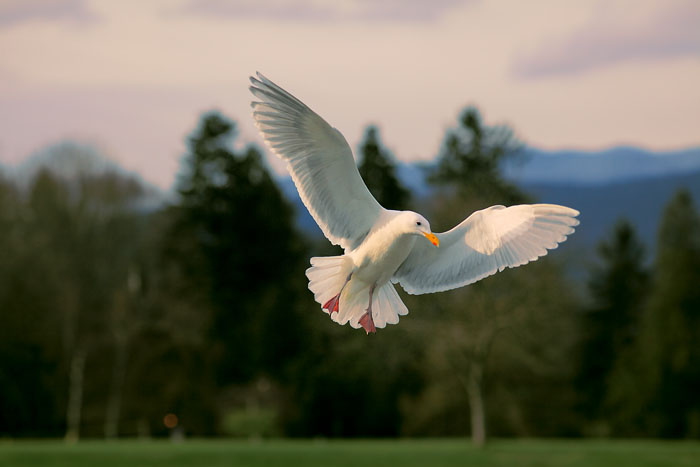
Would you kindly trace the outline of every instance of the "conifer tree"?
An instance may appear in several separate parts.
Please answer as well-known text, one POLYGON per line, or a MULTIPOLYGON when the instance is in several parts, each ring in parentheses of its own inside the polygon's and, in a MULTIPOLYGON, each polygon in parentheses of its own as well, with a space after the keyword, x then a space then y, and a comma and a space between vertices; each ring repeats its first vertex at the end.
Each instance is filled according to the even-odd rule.
POLYGON ((597 250, 602 263, 593 270, 589 282, 589 288, 594 306, 582 317, 583 335, 581 362, 577 385, 584 399, 581 403, 581 407, 586 417, 608 421, 611 412, 607 410, 606 400, 612 371, 624 371, 624 361, 635 339, 649 282, 649 276, 644 264, 644 249, 632 225, 627 220, 621 220, 615 227, 609 239, 602 241, 597 250))
POLYGON ((488 126, 483 123, 479 110, 474 107, 467 107, 460 116, 457 127, 448 131, 444 140, 436 169, 427 180, 435 185, 452 187, 461 198, 466 199, 477 197, 487 202, 509 205, 522 202, 527 198, 518 188, 501 177, 502 164, 507 160, 519 154, 523 144, 515 137, 511 128, 504 125, 488 126))
POLYGON ((370 126, 366 128, 364 140, 360 147, 361 161, 359 165, 359 171, 365 183, 371 192, 381 205, 388 209, 403 210, 408 209, 410 198, 410 193, 401 183, 396 175, 396 166, 387 150, 382 147, 379 135, 379 129, 375 126, 370 126))
POLYGON ((668 204, 663 214, 657 241, 657 256, 649 301, 639 333, 637 349, 640 360, 639 364, 640 378, 637 385, 637 393, 630 395, 640 399, 637 406, 648 435, 668 437, 700 437, 700 400, 697 395, 700 382, 700 307, 700 216, 688 190, 680 190, 668 204))
POLYGON ((210 337, 213 343, 216 379, 222 384, 247 381, 261 371, 277 371, 298 343, 299 334, 289 330, 298 324, 296 315, 293 311, 297 300, 290 275, 303 277, 303 266, 301 262, 302 244, 293 226, 293 212, 264 165, 260 152, 253 146, 236 153, 231 146, 235 136, 235 124, 220 114, 213 112, 203 116, 199 126, 189 140, 190 152, 186 160, 186 168, 179 181, 180 202, 177 208, 177 221, 171 234, 171 245, 186 276, 203 292, 198 299, 212 307, 210 337))

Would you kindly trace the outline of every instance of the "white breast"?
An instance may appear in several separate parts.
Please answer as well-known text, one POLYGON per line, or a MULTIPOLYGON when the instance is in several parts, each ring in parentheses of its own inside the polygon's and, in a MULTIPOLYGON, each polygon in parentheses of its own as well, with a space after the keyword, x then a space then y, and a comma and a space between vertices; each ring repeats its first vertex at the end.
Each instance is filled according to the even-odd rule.
POLYGON ((388 282, 400 265, 404 262, 411 250, 417 238, 415 235, 405 234, 398 235, 390 231, 381 231, 368 237, 360 247, 349 254, 355 264, 356 269, 354 277, 369 284, 374 284, 378 287, 388 282))

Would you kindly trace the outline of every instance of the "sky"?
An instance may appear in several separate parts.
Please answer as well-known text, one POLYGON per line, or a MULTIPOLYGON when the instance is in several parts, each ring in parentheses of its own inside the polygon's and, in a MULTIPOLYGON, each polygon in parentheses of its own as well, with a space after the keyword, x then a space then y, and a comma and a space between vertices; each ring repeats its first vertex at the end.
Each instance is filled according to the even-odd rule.
MULTIPOLYGON (((152 0, 130 1, 96 0, 0 0, 0 165, 15 165, 46 146, 70 139, 94 145, 119 164, 163 188, 171 187, 186 147, 186 140, 204 111, 217 109, 238 123, 238 144, 262 143, 252 122, 248 77, 259 71, 298 97, 343 133, 354 150, 368 124, 380 126, 382 140, 397 158, 405 161, 430 160, 438 153, 441 140, 466 105, 478 105, 487 124, 509 124, 524 143, 544 149, 573 148, 595 150, 622 144, 664 150, 700 145, 700 1, 662 0, 526 0, 152 0)), ((277 173, 284 173, 283 165, 271 155, 268 162, 277 173)))

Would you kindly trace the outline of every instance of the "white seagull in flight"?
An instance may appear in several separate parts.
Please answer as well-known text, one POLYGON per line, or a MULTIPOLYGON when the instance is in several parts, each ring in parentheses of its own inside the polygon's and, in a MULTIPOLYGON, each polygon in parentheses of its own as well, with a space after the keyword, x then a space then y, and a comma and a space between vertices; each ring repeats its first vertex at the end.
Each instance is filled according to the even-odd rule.
POLYGON ((257 78, 251 77, 251 93, 260 100, 252 102, 254 120, 264 139, 276 154, 287 163, 288 169, 304 204, 327 238, 344 249, 342 256, 310 258, 311 267, 306 272, 315 299, 336 323, 363 329, 369 334, 388 324, 396 324, 408 311, 394 287, 397 282, 411 295, 444 291, 465 286, 509 267, 516 267, 537 259, 564 241, 578 223, 576 209, 550 204, 495 206, 475 212, 454 228, 444 233, 432 234, 429 222, 420 214, 410 211, 387 210, 373 197, 360 176, 350 147, 342 134, 295 97, 257 72, 257 78))

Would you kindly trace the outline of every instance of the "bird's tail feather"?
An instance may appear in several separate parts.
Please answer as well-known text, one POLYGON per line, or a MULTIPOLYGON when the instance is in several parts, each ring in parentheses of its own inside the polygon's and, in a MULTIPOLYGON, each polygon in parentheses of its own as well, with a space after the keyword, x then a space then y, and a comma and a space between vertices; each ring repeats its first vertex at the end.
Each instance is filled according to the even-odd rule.
POLYGON ((344 256, 333 256, 329 257, 313 257, 310 261, 312 266, 306 270, 306 275, 309 280, 308 288, 313 292, 315 300, 322 305, 326 304, 327 302, 340 292, 352 270, 352 261, 348 258, 344 256))
MULTIPOLYGON (((314 294, 314 299, 325 308, 338 294, 337 311, 333 311, 333 304, 328 311, 334 321, 342 325, 349 323, 354 328, 361 327, 360 320, 365 313, 369 305, 369 295, 370 285, 350 276, 352 269, 352 262, 347 257, 341 256, 333 257, 317 257, 311 258, 311 268, 307 269, 306 274, 309 280, 309 288, 314 294)), ((372 317, 375 327, 383 328, 388 324, 394 324, 398 323, 400 315, 406 315, 408 311, 391 282, 374 290, 372 302, 372 317)))
MULTIPOLYGON (((373 323, 376 328, 383 328, 388 324, 397 324, 400 316, 408 314, 408 310, 395 289, 394 285, 389 282, 374 290, 372 302, 372 317, 373 323)), ((369 286, 361 283, 363 286, 351 288, 348 292, 347 304, 343 300, 345 292, 341 298, 340 311, 337 315, 332 316, 334 320, 340 324, 350 323, 353 328, 357 328, 361 327, 360 320, 366 312, 369 302, 369 286)))

